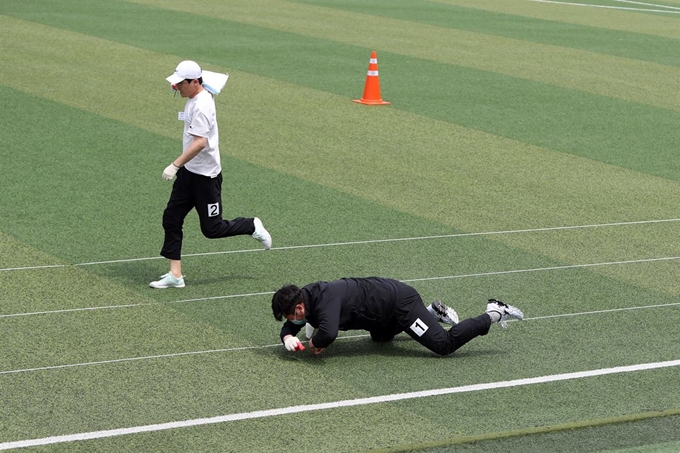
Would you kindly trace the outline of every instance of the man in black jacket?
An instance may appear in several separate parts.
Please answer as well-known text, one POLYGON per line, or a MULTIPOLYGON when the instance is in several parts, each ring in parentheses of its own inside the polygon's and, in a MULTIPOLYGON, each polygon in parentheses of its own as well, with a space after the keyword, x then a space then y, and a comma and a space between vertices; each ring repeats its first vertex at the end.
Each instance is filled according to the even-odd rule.
POLYGON ((292 285, 284 286, 275 293, 272 299, 272 308, 275 319, 279 321, 286 320, 282 327, 280 337, 288 351, 305 350, 297 335, 307 323, 317 329, 307 344, 313 354, 319 354, 335 340, 340 330, 367 330, 374 341, 389 341, 398 333, 405 332, 425 347, 439 355, 450 354, 477 336, 486 335, 494 322, 500 323, 503 328, 507 327, 506 320, 512 318, 523 320, 524 314, 517 308, 494 299, 489 300, 484 314, 458 322, 458 317, 453 309, 437 301, 426 307, 416 289, 399 281, 380 277, 348 278, 327 282, 312 283, 302 288, 292 285), (441 326, 440 322, 454 325, 447 331, 441 326))

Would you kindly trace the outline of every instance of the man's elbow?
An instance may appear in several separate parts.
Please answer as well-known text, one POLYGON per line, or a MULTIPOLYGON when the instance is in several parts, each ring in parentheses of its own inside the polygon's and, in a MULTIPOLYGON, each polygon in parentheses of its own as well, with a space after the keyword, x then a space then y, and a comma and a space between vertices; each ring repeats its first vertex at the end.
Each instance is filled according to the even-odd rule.
POLYGON ((336 340, 337 334, 335 335, 318 335, 318 332, 316 336, 315 334, 313 338, 314 340, 314 344, 318 347, 324 347, 324 348, 328 346, 336 340))
POLYGON ((198 149, 203 149, 207 146, 208 142, 206 137, 199 137, 195 136, 194 139, 194 143, 195 145, 201 147, 198 149))

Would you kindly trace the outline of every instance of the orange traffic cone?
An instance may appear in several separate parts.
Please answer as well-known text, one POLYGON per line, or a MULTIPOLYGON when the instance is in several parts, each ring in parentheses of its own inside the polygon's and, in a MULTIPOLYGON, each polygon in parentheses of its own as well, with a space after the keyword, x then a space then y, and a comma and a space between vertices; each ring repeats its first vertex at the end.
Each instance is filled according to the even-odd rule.
POLYGON ((371 55, 363 96, 361 100, 354 100, 354 102, 369 105, 385 105, 390 103, 382 100, 380 93, 380 86, 378 68, 377 59, 377 55, 374 50, 371 55))

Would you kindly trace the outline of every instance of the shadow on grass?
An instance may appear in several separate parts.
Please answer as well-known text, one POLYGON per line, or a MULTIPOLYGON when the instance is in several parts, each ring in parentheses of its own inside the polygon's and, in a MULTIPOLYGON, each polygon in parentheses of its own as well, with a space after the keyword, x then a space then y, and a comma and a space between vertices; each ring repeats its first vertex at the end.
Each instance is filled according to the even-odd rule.
MULTIPOLYGON (((83 267, 91 272, 111 280, 123 286, 136 288, 141 287, 147 287, 150 282, 157 279, 169 271, 167 260, 162 259, 160 260, 149 260, 133 262, 103 264, 83 267)), ((232 281, 236 281, 241 282, 249 280, 255 280, 260 278, 256 276, 233 273, 221 273, 217 271, 213 272, 209 275, 204 274, 201 269, 189 269, 189 273, 185 271, 185 279, 187 284, 196 287, 228 283, 232 281)))
POLYGON ((283 348, 278 348, 270 351, 284 360, 304 360, 310 363, 323 363, 323 359, 372 356, 389 357, 401 357, 428 358, 446 360, 477 358, 504 354, 499 350, 465 350, 465 346, 451 354, 446 356, 440 356, 422 346, 406 335, 400 335, 391 341, 385 342, 375 342, 367 336, 350 342, 336 341, 332 344, 321 354, 317 356, 313 355, 306 350, 300 353, 291 353, 283 348))
POLYGON ((410 452, 415 453, 459 453, 463 452, 486 453, 516 452, 529 453, 544 453, 549 452, 580 453, 584 452, 593 453, 669 453, 678 451, 680 439, 680 416, 665 416, 636 421, 616 423, 582 428, 564 429, 540 434, 522 435, 454 444, 449 446, 431 447, 412 445, 391 449, 379 450, 380 453, 410 452))

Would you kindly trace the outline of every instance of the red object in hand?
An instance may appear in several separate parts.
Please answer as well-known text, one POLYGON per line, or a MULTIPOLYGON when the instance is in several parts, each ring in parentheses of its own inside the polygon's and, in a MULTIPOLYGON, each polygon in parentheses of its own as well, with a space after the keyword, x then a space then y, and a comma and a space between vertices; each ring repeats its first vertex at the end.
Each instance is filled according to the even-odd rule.
POLYGON ((306 349, 302 343, 298 343, 295 349, 297 351, 304 351, 306 349))

